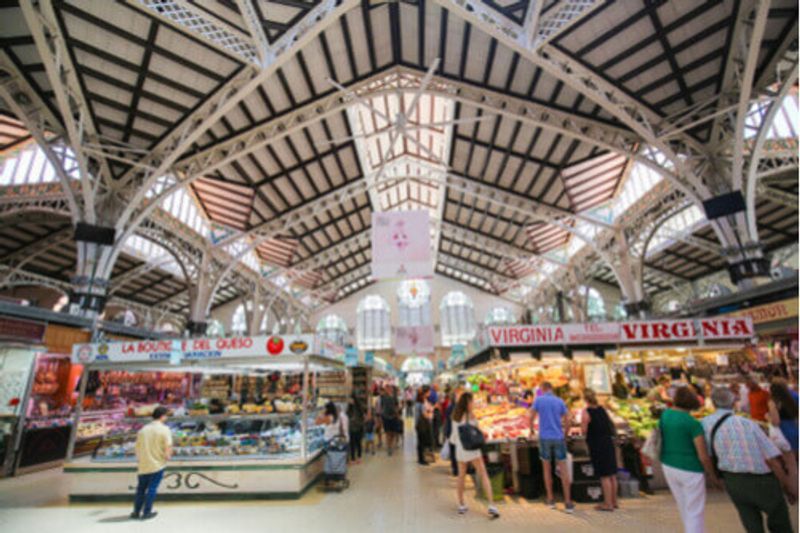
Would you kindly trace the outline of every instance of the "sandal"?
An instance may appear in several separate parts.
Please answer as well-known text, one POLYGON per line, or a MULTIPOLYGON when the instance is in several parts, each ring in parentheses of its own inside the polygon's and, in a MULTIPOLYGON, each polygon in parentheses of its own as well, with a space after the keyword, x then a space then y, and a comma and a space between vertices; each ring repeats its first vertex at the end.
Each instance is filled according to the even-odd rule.
POLYGON ((598 511, 609 512, 613 512, 615 508, 611 507, 611 508, 601 505, 597 505, 593 508, 598 511))

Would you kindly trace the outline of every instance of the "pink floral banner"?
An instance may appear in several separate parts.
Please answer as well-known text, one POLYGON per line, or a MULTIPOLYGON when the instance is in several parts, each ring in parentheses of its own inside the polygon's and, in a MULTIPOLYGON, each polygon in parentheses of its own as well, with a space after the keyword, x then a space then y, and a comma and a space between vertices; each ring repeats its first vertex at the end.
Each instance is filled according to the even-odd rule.
POLYGON ((427 210, 412 211, 372 212, 372 276, 376 279, 395 279, 429 277, 433 277, 433 265, 431 254, 429 215, 427 210))
POLYGON ((430 324, 425 326, 404 326, 396 328, 395 352, 399 354, 415 354, 420 355, 433 353, 434 347, 434 329, 430 324))

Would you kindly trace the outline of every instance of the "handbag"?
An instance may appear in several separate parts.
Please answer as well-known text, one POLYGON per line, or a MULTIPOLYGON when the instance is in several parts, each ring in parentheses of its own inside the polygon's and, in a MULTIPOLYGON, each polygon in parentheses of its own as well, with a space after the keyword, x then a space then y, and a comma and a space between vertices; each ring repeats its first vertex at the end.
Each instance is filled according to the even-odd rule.
POLYGON ((481 430, 477 427, 469 423, 469 418, 467 415, 466 422, 458 427, 460 441, 463 449, 469 451, 480 450, 485 444, 485 438, 481 430))
POLYGON ((641 449, 641 453, 653 461, 660 461, 660 458, 662 446, 662 433, 660 421, 657 427, 650 433, 641 449))
POLYGON ((445 442, 445 443, 442 447, 440 453, 440 458, 444 461, 449 461, 450 459, 450 444, 449 442, 445 442))

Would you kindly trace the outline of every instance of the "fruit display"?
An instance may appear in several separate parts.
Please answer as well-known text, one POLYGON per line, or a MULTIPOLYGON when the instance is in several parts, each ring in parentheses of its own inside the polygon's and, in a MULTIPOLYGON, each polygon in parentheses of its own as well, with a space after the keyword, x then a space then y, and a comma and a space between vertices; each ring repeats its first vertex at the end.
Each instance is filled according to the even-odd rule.
POLYGON ((608 405, 610 411, 625 420, 631 429, 632 433, 637 437, 642 438, 646 438, 650 433, 654 429, 658 426, 658 418, 654 416, 652 403, 645 400, 619 400, 615 399, 610 401, 608 405))

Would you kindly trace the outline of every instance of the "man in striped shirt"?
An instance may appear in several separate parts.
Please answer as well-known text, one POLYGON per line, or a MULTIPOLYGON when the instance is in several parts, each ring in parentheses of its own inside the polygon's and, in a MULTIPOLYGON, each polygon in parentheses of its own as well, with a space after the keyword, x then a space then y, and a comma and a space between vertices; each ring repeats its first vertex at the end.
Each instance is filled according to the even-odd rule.
POLYGON ((751 420, 735 415, 732 410, 735 400, 732 392, 726 388, 717 388, 712 392, 711 399, 718 411, 703 419, 702 424, 712 458, 716 457, 719 470, 727 491, 739 514, 745 529, 750 533, 764 531, 762 514, 766 514, 768 527, 771 532, 793 531, 784 494, 792 501, 797 500, 797 487, 792 484, 781 462, 781 453, 757 424, 751 420))

